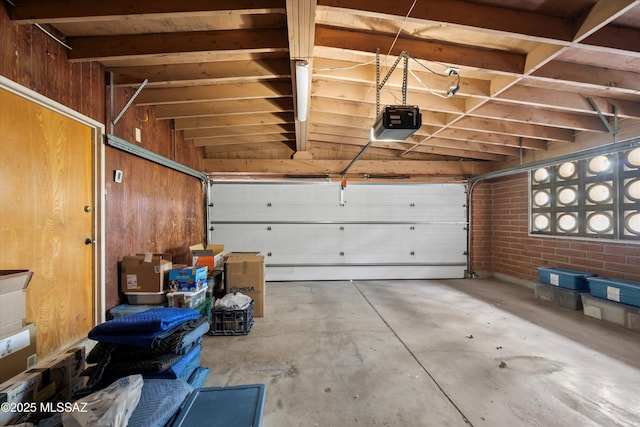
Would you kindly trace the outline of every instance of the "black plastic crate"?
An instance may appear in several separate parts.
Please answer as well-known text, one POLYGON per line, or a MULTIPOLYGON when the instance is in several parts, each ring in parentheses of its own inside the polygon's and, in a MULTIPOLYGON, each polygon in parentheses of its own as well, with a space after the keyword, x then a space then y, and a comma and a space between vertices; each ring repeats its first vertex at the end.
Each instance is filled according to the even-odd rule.
POLYGON ((254 300, 250 304, 247 308, 239 310, 233 310, 217 308, 213 308, 211 319, 211 327, 209 333, 211 335, 244 335, 248 334, 254 322, 254 300))

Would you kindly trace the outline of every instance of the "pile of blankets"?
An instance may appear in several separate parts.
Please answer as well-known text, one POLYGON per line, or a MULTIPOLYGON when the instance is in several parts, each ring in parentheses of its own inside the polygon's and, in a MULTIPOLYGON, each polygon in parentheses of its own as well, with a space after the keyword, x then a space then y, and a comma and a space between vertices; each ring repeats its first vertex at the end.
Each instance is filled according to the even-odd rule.
POLYGON ((143 312, 115 319, 96 326, 89 333, 89 338, 98 342, 87 356, 86 361, 91 366, 82 374, 88 377, 86 392, 95 391, 109 385, 116 379, 135 374, 140 374, 146 379, 180 379, 195 388, 202 387, 210 369, 199 366, 202 337, 208 332, 210 326, 208 320, 197 311, 192 309, 159 307, 143 312))
POLYGON ((89 414, 67 414, 64 424, 60 412, 33 425, 43 427, 82 426, 88 424, 82 416, 90 415, 95 418, 99 413, 100 422, 91 421, 91 425, 126 425, 134 427, 161 427, 169 424, 176 416, 187 397, 195 390, 203 386, 209 374, 209 368, 200 366, 202 336, 209 332, 210 322, 195 309, 159 307, 143 312, 115 319, 98 325, 89 332, 89 338, 98 342, 85 358, 89 367, 81 374, 88 377, 86 387, 74 394, 73 401, 89 402, 89 414), (113 405, 107 398, 120 383, 132 381, 137 378, 138 384, 142 383, 141 389, 136 390, 136 400, 128 399, 127 408, 100 414, 99 410, 113 405), (110 418, 115 415, 120 417, 117 422, 110 418))

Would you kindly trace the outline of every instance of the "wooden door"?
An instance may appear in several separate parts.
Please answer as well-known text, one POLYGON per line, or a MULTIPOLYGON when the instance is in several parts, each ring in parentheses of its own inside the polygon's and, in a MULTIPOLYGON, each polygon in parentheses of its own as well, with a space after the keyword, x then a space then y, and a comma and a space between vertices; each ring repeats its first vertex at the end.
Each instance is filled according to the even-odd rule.
POLYGON ((28 269, 34 272, 27 294, 27 321, 36 323, 38 358, 46 357, 86 337, 94 322, 93 243, 85 244, 85 239, 93 239, 93 153, 92 130, 87 126, 56 112, 4 90, 0 91, 0 269, 28 269))

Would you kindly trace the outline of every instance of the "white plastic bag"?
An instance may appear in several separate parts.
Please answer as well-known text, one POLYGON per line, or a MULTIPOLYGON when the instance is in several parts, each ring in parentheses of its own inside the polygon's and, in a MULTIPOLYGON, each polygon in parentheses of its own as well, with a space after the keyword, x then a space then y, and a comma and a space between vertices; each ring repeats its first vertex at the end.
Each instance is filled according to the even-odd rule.
POLYGON ((228 310, 244 309, 249 306, 252 300, 250 296, 243 294, 240 292, 236 292, 234 293, 227 293, 223 298, 215 300, 215 307, 223 309, 228 310))
POLYGON ((83 410, 63 413, 62 420, 64 427, 85 427, 89 426, 110 427, 117 427, 126 426, 131 415, 137 406, 141 395, 143 384, 143 379, 141 375, 133 375, 121 378, 113 383, 108 387, 78 400, 74 406, 83 410))

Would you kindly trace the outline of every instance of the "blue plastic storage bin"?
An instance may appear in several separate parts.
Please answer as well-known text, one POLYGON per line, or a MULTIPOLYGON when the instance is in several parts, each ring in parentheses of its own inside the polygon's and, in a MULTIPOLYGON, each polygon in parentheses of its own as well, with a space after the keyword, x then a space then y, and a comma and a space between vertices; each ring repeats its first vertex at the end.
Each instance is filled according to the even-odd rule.
POLYGON ((150 309, 160 307, 164 305, 156 305, 140 304, 136 305, 132 304, 122 304, 113 308, 109 311, 111 315, 114 319, 146 311, 150 309))
POLYGON ((219 387, 210 387, 195 390, 186 400, 171 427, 209 426, 214 427, 261 427, 262 423, 266 393, 266 387, 263 383, 246 385, 219 387))
POLYGON ((548 301, 563 307, 575 310, 583 310, 581 295, 587 291, 578 291, 542 283, 535 283, 534 288, 534 294, 536 299, 548 301))
POLYGON ((538 267, 539 281, 546 284, 552 285, 575 290, 588 290, 589 285, 586 279, 588 277, 595 276, 592 273, 581 271, 562 268, 538 267))
POLYGON ((588 279, 591 295, 595 297, 617 302, 637 307, 640 307, 640 282, 626 280, 613 278, 591 277, 588 279))

